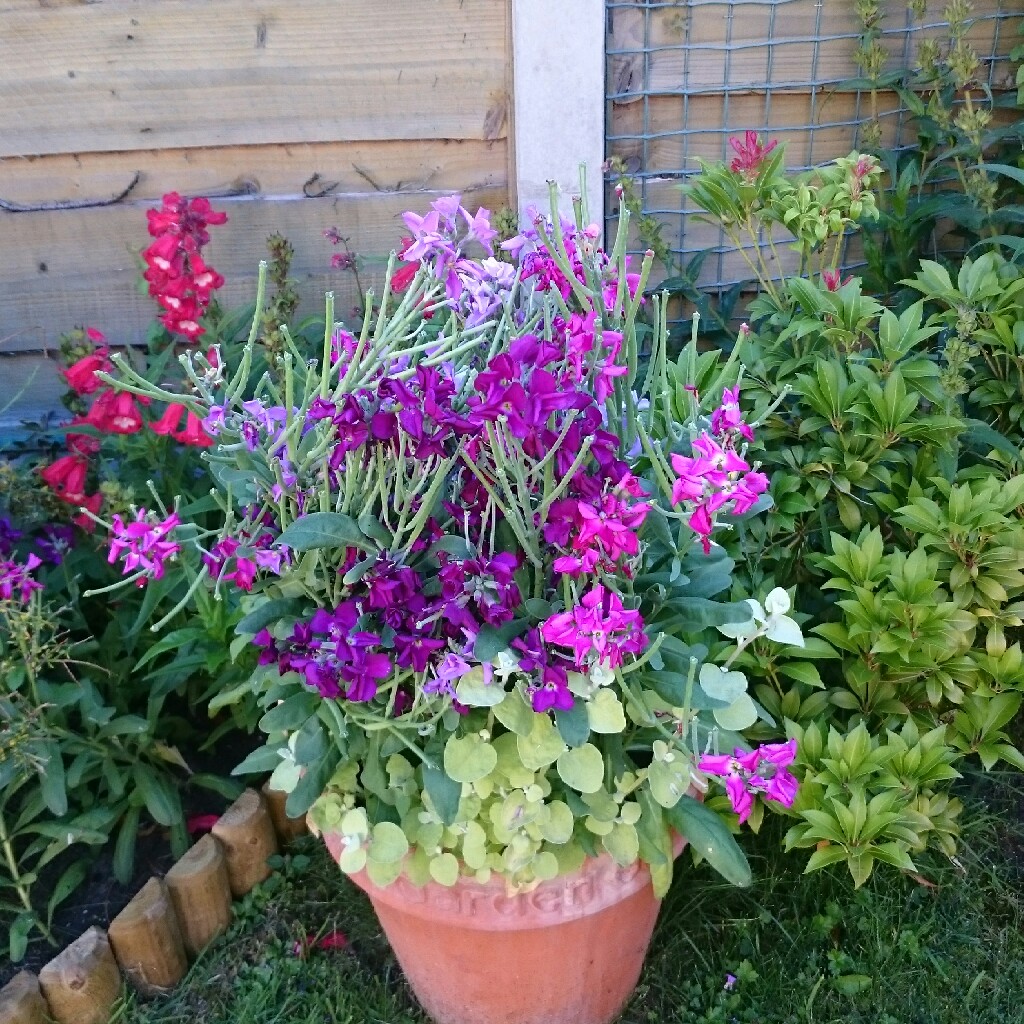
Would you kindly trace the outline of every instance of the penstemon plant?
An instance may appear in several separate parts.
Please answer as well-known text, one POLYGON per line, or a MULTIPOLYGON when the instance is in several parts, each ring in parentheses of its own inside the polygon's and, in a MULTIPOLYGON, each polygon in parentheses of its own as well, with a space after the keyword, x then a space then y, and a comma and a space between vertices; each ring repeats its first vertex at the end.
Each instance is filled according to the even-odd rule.
POLYGON ((358 337, 336 322, 329 294, 321 359, 306 360, 282 326, 285 348, 277 365, 255 375, 253 349, 262 307, 240 365, 230 377, 198 353, 185 360, 192 392, 172 396, 120 363, 118 386, 153 399, 178 402, 199 418, 215 443, 206 452, 224 525, 202 531, 176 507, 137 508, 134 520, 105 523, 127 582, 142 586, 168 572, 187 574, 191 593, 235 587, 248 594, 233 651, 258 647, 260 667, 232 697, 256 693, 267 739, 237 770, 273 770, 273 785, 289 792, 287 809, 342 837, 341 867, 386 885, 404 873, 416 883, 500 876, 513 888, 556 876, 603 852, 622 865, 646 861, 661 893, 671 880, 674 831, 733 883, 747 884, 750 870, 732 834, 737 819, 759 823, 763 799, 793 803, 795 741, 750 750, 740 734, 763 714, 732 661, 754 638, 804 643, 781 589, 752 604, 727 600, 733 565, 715 537, 768 505, 766 478, 745 454, 758 424, 743 421, 734 360, 677 416, 668 396, 665 304, 643 297, 653 253, 631 274, 625 256, 628 211, 610 253, 577 199, 575 222, 559 217, 553 193, 551 219, 539 215, 494 257, 488 211, 468 212, 457 195, 437 200, 427 215, 405 214, 411 238, 389 265, 381 299, 370 296, 358 337), (655 326, 650 359, 639 358, 635 318, 646 300, 655 326), (719 630, 736 639, 735 653, 720 664, 708 654, 719 630), (726 793, 701 800, 714 779, 726 793))

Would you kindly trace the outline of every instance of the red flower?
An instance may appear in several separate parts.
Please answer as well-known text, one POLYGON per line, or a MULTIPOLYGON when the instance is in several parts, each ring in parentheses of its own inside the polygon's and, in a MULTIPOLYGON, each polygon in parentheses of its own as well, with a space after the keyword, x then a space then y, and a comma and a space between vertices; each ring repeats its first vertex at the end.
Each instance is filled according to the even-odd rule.
POLYGON ((102 383, 96 376, 97 370, 109 371, 112 367, 107 357, 108 353, 108 348, 100 348, 93 353, 78 360, 62 372, 70 388, 80 395, 91 394, 101 387, 102 383))
POLYGON ((149 424, 150 428, 154 433, 165 436, 173 434, 178 429, 182 415, 185 411, 185 406, 178 403, 170 403, 162 416, 157 420, 149 424))
POLYGON ((87 338, 95 343, 101 343, 105 341, 105 335, 97 329, 92 327, 85 328, 85 331, 87 338))
MULTIPOLYGON (((100 394, 93 404, 83 421, 93 426, 103 432, 126 434, 135 433, 142 429, 143 420, 135 398, 131 393, 109 390, 100 394)), ((149 399, 139 399, 145 404, 149 404, 149 399)))
POLYGON ((294 955, 304 958, 314 949, 344 949, 349 945, 347 937, 342 932, 335 930, 319 938, 314 935, 307 935, 305 939, 294 943, 292 951, 294 955))
POLYGON ((80 505, 85 501, 84 489, 88 468, 88 461, 79 454, 70 454, 62 457, 50 465, 40 470, 40 475, 43 480, 56 494, 61 499, 71 504, 80 505))
MULTIPOLYGON (((102 497, 99 492, 90 496, 83 496, 82 500, 76 504, 86 509, 94 515, 98 515, 102 502, 102 497)), ((95 524, 90 517, 83 513, 73 518, 73 522, 78 526, 91 533, 95 528, 95 524)))
POLYGON ((76 416, 71 422, 66 433, 66 439, 69 450, 83 456, 94 454, 100 450, 101 441, 94 435, 72 430, 72 427, 87 423, 85 417, 76 416))
POLYGON ((748 181, 752 181, 757 175, 765 158, 777 147, 777 141, 772 141, 767 146, 763 146, 756 131, 746 130, 743 142, 734 137, 729 139, 729 145, 737 155, 730 164, 730 168, 733 172, 743 174, 748 181))
POLYGON ((208 447, 212 445, 213 441, 203 429, 201 419, 193 412, 188 410, 185 429, 174 432, 172 436, 179 442, 193 446, 208 447))
POLYGON ((194 835, 201 832, 209 832, 219 819, 219 816, 215 814, 208 814, 204 815, 193 815, 187 818, 186 823, 186 827, 189 834, 194 835))

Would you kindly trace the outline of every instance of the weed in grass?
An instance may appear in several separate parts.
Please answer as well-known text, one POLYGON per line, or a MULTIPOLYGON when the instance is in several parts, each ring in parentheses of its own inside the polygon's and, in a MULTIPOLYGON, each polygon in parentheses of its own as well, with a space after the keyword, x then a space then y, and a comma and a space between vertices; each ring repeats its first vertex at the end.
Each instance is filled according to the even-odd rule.
MULTIPOLYGON (((752 860, 756 883, 746 891, 719 882, 706 867, 682 867, 665 903, 641 985, 622 1018, 626 1024, 1018 1024, 1024 998, 1024 778, 1018 772, 966 778, 959 794, 966 804, 961 851, 957 863, 933 863, 926 884, 892 873, 877 873, 858 891, 840 870, 805 876, 797 860, 778 849, 782 827, 767 827, 752 860)), ((410 995, 366 900, 312 840, 300 852, 282 860, 281 870, 241 902, 233 929, 201 958, 177 993, 146 1005, 130 997, 114 1017, 118 1024, 257 1024, 427 1024, 410 995), (292 951, 297 940, 338 929, 350 938, 346 950, 312 950, 304 960, 292 951)))

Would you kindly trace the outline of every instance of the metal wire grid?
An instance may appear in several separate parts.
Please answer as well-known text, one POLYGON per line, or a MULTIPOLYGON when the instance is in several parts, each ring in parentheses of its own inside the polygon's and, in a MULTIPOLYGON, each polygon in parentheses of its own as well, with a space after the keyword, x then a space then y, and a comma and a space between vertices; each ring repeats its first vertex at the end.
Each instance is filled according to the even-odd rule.
MULTIPOLYGON (((701 136, 703 153, 708 157, 708 139, 717 159, 729 155, 728 138, 747 128, 787 140, 803 134, 806 160, 788 163, 791 171, 803 170, 855 148, 863 122, 865 93, 855 93, 852 114, 829 117, 827 100, 834 95, 835 88, 851 77, 848 69, 832 75, 822 63, 822 43, 846 43, 851 55, 861 34, 851 17, 850 31, 822 33, 825 4, 852 9, 853 0, 815 0, 813 22, 806 34, 781 34, 776 30, 781 9, 807 0, 606 0, 608 39, 606 54, 606 145, 610 154, 626 142, 635 155, 628 173, 639 186, 643 212, 657 217, 665 226, 664 238, 672 232, 671 254, 683 265, 697 253, 710 250, 714 258, 705 260, 701 280, 704 285, 724 290, 749 276, 730 269, 728 255, 734 251, 720 231, 715 245, 693 238, 681 189, 674 190, 679 200, 667 205, 652 186, 667 182, 683 183, 699 170, 692 143, 701 136), (808 77, 775 79, 776 55, 780 47, 807 43, 812 50, 808 77), (764 82, 733 84, 731 72, 734 54, 767 49, 764 82), (674 52, 681 60, 682 72, 678 88, 652 87, 652 57, 674 52), (792 124, 773 116, 773 99, 782 93, 806 93, 810 117, 792 124), (710 8, 725 9, 725 38, 717 43, 692 39, 695 19, 710 8), (652 130, 651 101, 663 96, 681 99, 680 124, 669 129, 652 130), (737 95, 763 94, 763 117, 759 123, 731 124, 730 107, 737 104, 737 95), (721 97, 721 128, 692 124, 691 103, 699 97, 721 97), (691 72, 695 55, 720 52, 723 61, 721 81, 701 83, 691 72), (767 12, 766 39, 733 39, 736 24, 745 12, 767 12), (652 42, 653 18, 660 12, 676 11, 682 28, 680 40, 652 42), (620 13, 642 18, 642 37, 624 46, 615 46, 615 18, 620 13), (617 103, 642 103, 640 130, 615 131, 617 103), (616 89, 615 62, 626 58, 635 66, 640 58, 640 88, 616 89), (672 162, 654 159, 657 142, 677 139, 680 158, 672 162), (824 153, 818 141, 821 134, 845 131, 844 145, 824 153)), ((901 25, 891 9, 881 29, 882 39, 890 41, 889 53, 904 67, 910 67, 917 35, 925 31, 947 29, 949 22, 938 18, 916 21, 907 3, 898 3, 904 14, 901 25)), ((991 25, 991 49, 978 54, 983 65, 988 65, 988 86, 995 87, 1007 58, 1000 54, 1002 28, 1011 18, 1024 16, 1022 0, 999 0, 996 8, 971 17, 971 27, 991 25)), ((897 146, 904 140, 909 109, 901 105, 883 112, 897 146)), ((614 232, 615 203, 608 203, 610 232, 614 232)), ((661 145, 661 153, 673 151, 661 145)))

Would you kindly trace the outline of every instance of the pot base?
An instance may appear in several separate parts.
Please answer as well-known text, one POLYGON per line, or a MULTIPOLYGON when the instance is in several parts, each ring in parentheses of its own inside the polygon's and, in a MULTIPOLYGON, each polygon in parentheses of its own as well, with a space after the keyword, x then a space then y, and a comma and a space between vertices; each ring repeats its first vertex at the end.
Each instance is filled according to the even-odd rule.
MULTIPOLYGON (((362 872, 350 877, 369 897, 410 986, 425 1010, 439 1024, 610 1024, 620 1015, 639 978, 659 910, 648 868, 641 862, 622 868, 605 855, 587 860, 579 871, 540 884, 527 892, 508 895, 504 880, 496 877, 486 884, 463 878, 450 888, 432 882, 419 888, 403 877, 388 887, 378 887, 362 872)), ((341 852, 341 836, 328 834, 322 836, 336 860, 341 852)))

